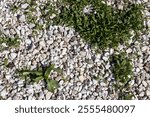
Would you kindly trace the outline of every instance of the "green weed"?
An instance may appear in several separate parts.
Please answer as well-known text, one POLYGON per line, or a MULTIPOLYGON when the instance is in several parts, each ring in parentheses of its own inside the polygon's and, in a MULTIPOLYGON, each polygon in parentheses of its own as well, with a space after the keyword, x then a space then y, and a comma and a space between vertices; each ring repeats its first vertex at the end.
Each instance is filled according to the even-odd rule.
POLYGON ((119 99, 132 99, 129 97, 132 97, 131 94, 129 96, 130 90, 130 85, 129 83, 132 79, 133 81, 133 70, 132 70, 133 68, 131 62, 132 61, 128 58, 127 58, 125 53, 121 53, 118 55, 114 55, 111 57, 112 71, 113 74, 116 82, 114 85, 115 89, 119 92, 118 95, 119 95, 119 99))
POLYGON ((3 50, 4 48, 8 48, 9 49, 14 47, 16 47, 14 48, 19 47, 20 41, 19 42, 19 37, 13 37, 15 38, 7 37, 0 37, 0 44, 5 43, 7 47, 5 47, 1 46, 0 49, 3 50))
POLYGON ((143 17, 142 13, 143 7, 142 5, 132 4, 130 4, 123 8, 123 10, 116 9, 101 2, 101 0, 86 0, 82 1, 76 0, 62 0, 63 2, 64 3, 60 4, 61 13, 55 18, 54 19, 53 23, 57 25, 60 24, 60 25, 73 26, 77 32, 79 32, 80 36, 88 42, 93 45, 101 49, 104 49, 110 47, 117 47, 119 43, 124 43, 128 41, 131 35, 129 31, 133 30, 136 32, 143 29, 143 17), (88 13, 84 13, 83 10, 88 4, 91 8, 91 11, 88 13))
POLYGON ((58 82, 55 80, 49 78, 52 71, 62 72, 61 71, 61 70, 57 68, 56 69, 52 63, 51 65, 50 65, 47 67, 37 67, 37 70, 30 70, 26 69, 18 70, 17 71, 20 75, 21 77, 27 79, 25 78, 30 78, 32 82, 40 83, 38 82, 42 80, 43 80, 45 81, 47 85, 47 89, 52 92, 54 92, 54 90, 58 88, 58 82))

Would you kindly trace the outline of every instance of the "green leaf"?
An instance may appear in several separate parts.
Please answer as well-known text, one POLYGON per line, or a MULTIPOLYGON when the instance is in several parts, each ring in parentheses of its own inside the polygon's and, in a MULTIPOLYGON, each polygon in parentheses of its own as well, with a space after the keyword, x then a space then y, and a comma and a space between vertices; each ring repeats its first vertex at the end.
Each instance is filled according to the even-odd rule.
POLYGON ((55 80, 48 79, 47 81, 46 79, 47 85, 47 87, 49 91, 54 93, 54 90, 58 88, 58 82, 55 80))
POLYGON ((20 74, 21 72, 23 76, 27 76, 31 74, 30 71, 20 71, 20 74))
POLYGON ((43 76, 38 76, 40 77, 35 77, 37 78, 33 79, 34 82, 39 83, 40 80, 44 79, 43 76))
POLYGON ((54 68, 53 70, 59 73, 62 73, 63 72, 62 69, 58 68, 54 68))
POLYGON ((6 57, 4 60, 4 65, 6 66, 8 63, 8 59, 6 57))
POLYGON ((31 74, 36 74, 34 75, 41 76, 43 73, 40 71, 36 71, 32 70, 34 71, 26 70, 21 70, 17 72, 21 73, 23 76, 27 76, 31 74))
POLYGON ((43 75, 42 71, 32 71, 29 73, 34 74, 38 76, 42 76, 43 75))
POLYGON ((45 74, 44 75, 45 79, 49 79, 48 78, 52 70, 54 70, 54 64, 51 64, 49 68, 47 68, 45 74))

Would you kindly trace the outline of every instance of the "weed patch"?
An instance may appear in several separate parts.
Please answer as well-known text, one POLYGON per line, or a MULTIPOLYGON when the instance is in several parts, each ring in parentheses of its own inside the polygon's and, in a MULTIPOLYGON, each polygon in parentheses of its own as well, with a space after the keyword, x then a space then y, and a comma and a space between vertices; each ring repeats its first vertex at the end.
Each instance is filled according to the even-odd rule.
POLYGON ((88 42, 93 45, 101 49, 105 49, 109 47, 117 47, 119 43, 120 44, 127 42, 131 36, 130 31, 134 31, 136 33, 141 30, 143 29, 143 16, 142 14, 143 6, 138 4, 129 4, 126 6, 124 6, 122 10, 116 8, 116 9, 100 1, 102 0, 86 0, 82 1, 76 0, 62 0, 63 4, 59 5, 62 7, 60 9, 61 13, 55 18, 54 19, 53 23, 57 25, 62 25, 73 26, 77 32, 79 32, 80 36, 88 42))
POLYGON ((118 93, 119 91, 118 96, 119 94, 119 99, 131 99, 132 97, 132 93, 130 91, 130 83, 129 83, 132 79, 133 81, 133 73, 132 69, 133 69, 131 62, 132 61, 128 58, 127 58, 125 53, 122 53, 118 55, 113 55, 111 59, 112 69, 113 74, 116 82, 114 85, 115 88, 118 93))
POLYGON ((11 37, 0 37, 0 41, 1 47, 0 45, 0 50, 4 50, 5 48, 9 49, 14 47, 15 48, 19 46, 20 42, 19 41, 19 37, 9 38, 11 37), (2 45, 3 44, 5 45, 2 45))
POLYGON ((56 69, 53 64, 50 65, 46 67, 39 67, 38 65, 37 70, 31 70, 27 69, 17 70, 17 71, 20 75, 21 77, 25 79, 30 78, 31 81, 34 82, 39 83, 39 81, 43 80, 45 81, 47 85, 47 89, 52 92, 54 92, 54 90, 58 88, 58 82, 56 80, 50 79, 50 75, 52 71, 62 72, 61 71, 61 70, 57 68, 56 69))

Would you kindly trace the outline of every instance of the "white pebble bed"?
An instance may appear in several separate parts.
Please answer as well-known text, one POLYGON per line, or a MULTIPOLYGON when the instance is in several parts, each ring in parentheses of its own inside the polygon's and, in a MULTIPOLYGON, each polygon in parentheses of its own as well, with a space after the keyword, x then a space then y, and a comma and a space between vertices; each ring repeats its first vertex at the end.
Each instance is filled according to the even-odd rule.
MULTIPOLYGON (((5 65, 0 65, 0 98, 10 100, 50 100, 48 99, 67 100, 71 99, 80 100, 86 100, 118 99, 118 96, 112 85, 114 81, 113 74, 112 76, 111 66, 109 58, 114 52, 114 49, 106 49, 105 51, 98 53, 88 44, 84 42, 76 32, 72 28, 63 26, 50 26, 47 30, 45 29, 40 31, 33 37, 33 30, 34 24, 28 24, 22 10, 19 11, 15 14, 11 13, 9 5, 20 1, 18 0, 0 0, 0 32, 8 36, 13 37, 17 34, 21 40, 20 46, 9 50, 0 51, 0 62, 4 61, 5 57, 12 65, 8 68, 6 68, 5 65), (59 88, 53 93, 49 92, 45 86, 45 82, 41 80, 38 84, 36 83, 32 83, 26 84, 24 80, 16 73, 16 69, 20 69, 25 67, 29 67, 34 70, 40 61, 45 65, 51 63, 55 65, 55 67, 59 68, 63 70, 63 72, 61 76, 55 73, 50 76, 55 79, 59 82, 59 88), (93 78, 99 75, 101 80, 96 80, 93 78), (62 76, 66 79, 66 81, 62 80, 62 76), (21 16, 17 19, 18 14, 21 16)), ((132 88, 130 89, 134 96, 133 99, 150 99, 150 33, 141 37, 141 42, 137 41, 131 47, 127 47, 123 45, 121 45, 117 48, 119 52, 124 51, 130 56, 135 54, 138 56, 131 56, 134 69, 134 79, 131 83, 132 88)), ((26 9, 29 5, 26 3, 21 5, 21 9, 26 9)), ((145 16, 150 18, 150 12, 145 11, 145 16)), ((150 20, 145 23, 150 27, 150 20)), ((143 0, 143 2, 148 2, 147 0, 143 0)), ((2 46, 6 46, 4 43, 2 46)), ((46 1, 44 0, 38 0, 41 1, 46 1)))

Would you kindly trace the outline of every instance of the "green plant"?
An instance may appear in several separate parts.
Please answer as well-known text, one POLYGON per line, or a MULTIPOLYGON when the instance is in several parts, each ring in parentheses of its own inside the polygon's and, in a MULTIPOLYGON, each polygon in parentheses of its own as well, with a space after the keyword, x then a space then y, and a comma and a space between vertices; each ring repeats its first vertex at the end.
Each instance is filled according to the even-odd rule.
POLYGON ((8 58, 5 58, 4 61, 4 65, 7 66, 9 62, 8 63, 8 58))
POLYGON ((118 99, 125 100, 132 100, 132 98, 134 95, 130 92, 126 92, 120 91, 118 97, 118 99))
POLYGON ((129 98, 133 96, 129 95, 130 91, 130 83, 129 83, 132 79, 133 81, 133 68, 131 62, 132 61, 128 58, 127 58, 125 53, 121 53, 117 55, 116 54, 111 57, 112 71, 113 74, 116 82, 114 85, 115 89, 119 91, 118 96, 119 94, 119 99, 131 99, 129 98))
MULTIPOLYGON (((20 37, 15 36, 17 37, 11 38, 13 37, 0 37, 0 44, 5 43, 7 47, 6 48, 18 47, 20 43, 19 38, 20 37)), ((0 49, 2 49, 2 50, 6 47, 1 46, 0 49)))
POLYGON ((79 32, 80 36, 88 42, 93 45, 101 49, 104 49, 110 47, 116 47, 121 43, 126 43, 129 39, 131 35, 130 32, 132 30, 136 33, 141 30, 143 29, 143 14, 142 16, 143 5, 141 4, 129 4, 126 6, 124 6, 123 10, 113 8, 113 7, 103 3, 101 0, 85 0, 81 1, 77 0, 62 0, 62 4, 59 4, 61 13, 56 17, 54 19, 53 23, 56 25, 61 24, 59 25, 73 26, 77 32, 79 32), (84 8, 89 5, 89 13, 84 13, 84 8))
POLYGON ((58 88, 58 82, 55 80, 49 78, 50 75, 52 71, 62 72, 61 71, 61 70, 57 68, 56 67, 55 69, 53 64, 49 65, 48 67, 44 67, 40 68, 38 65, 37 70, 26 70, 28 69, 17 70, 22 77, 25 78, 31 78, 31 81, 34 82, 38 83, 40 80, 44 80, 45 81, 47 85, 47 89, 52 92, 54 92, 55 89, 58 88))
POLYGON ((18 12, 16 11, 20 8, 19 7, 15 5, 11 5, 10 9, 12 12, 13 13, 18 12))

